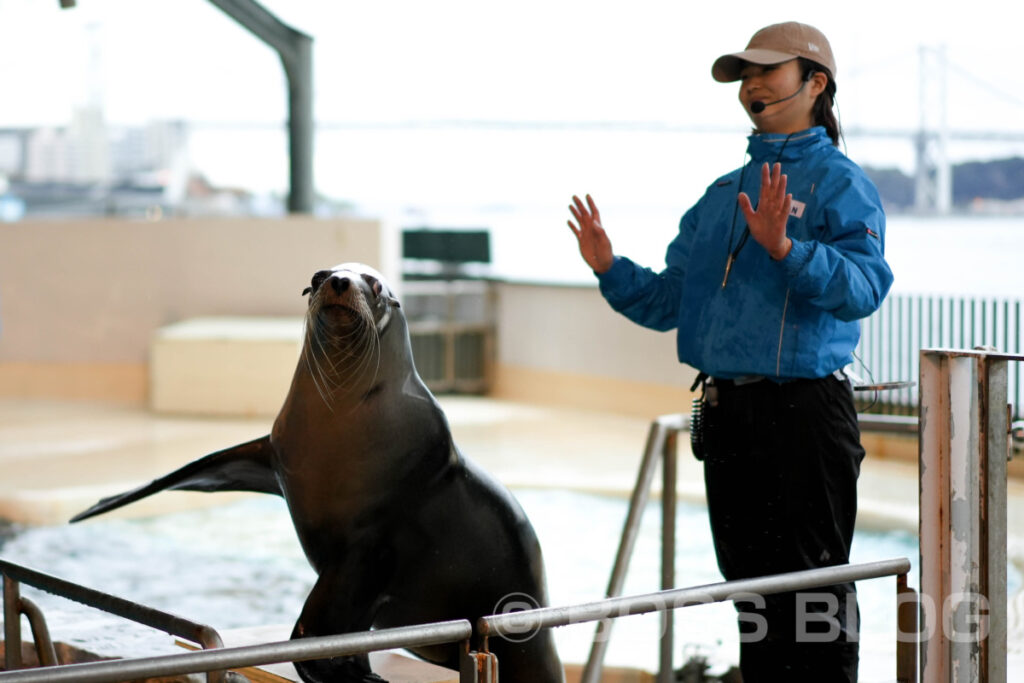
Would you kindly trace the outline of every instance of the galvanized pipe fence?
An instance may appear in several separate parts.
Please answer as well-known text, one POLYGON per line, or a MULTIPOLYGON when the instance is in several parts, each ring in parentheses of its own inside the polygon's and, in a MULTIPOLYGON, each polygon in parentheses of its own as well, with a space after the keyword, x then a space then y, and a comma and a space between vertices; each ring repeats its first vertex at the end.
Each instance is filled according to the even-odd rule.
MULTIPOLYGON (((0 672, 2 683, 111 683, 142 678, 217 671, 224 672, 220 680, 245 682, 245 677, 228 669, 369 653, 375 651, 464 641, 460 683, 496 683, 499 664, 487 651, 488 637, 521 637, 537 630, 657 611, 667 613, 680 608, 730 600, 748 600, 753 596, 816 588, 844 582, 897 576, 897 610, 914 617, 916 610, 901 609, 907 602, 906 576, 912 566, 906 557, 869 563, 836 566, 602 600, 572 606, 544 608, 483 617, 476 624, 483 643, 482 652, 470 651, 472 627, 466 619, 332 636, 315 637, 234 648, 217 648, 177 654, 0 672)), ((5 578, 5 599, 17 596, 9 593, 13 573, 56 593, 70 586, 77 595, 84 588, 49 576, 1 560, 5 578)), ((910 635, 898 644, 898 648, 915 648, 916 621, 902 621, 897 632, 910 635)), ((6 629, 10 618, 5 613, 5 647, 20 649, 20 639, 12 642, 6 629)), ((899 681, 913 680, 905 670, 898 670, 899 681)), ((913 667, 914 656, 900 656, 899 660, 913 667)))
MULTIPOLYGON (((967 349, 986 347, 1007 354, 1022 354, 1022 337, 1021 300, 1015 299, 933 295, 893 294, 886 298, 878 311, 862 322, 861 340, 856 351, 855 372, 871 383, 916 380, 919 374, 919 351, 923 348, 944 348, 967 349)), ((864 392, 858 396, 858 408, 871 413, 897 415, 918 415, 919 389, 916 385, 880 392, 864 392)), ((1017 364, 1012 364, 1008 374, 1008 397, 1012 405, 1013 420, 1024 419, 1024 406, 1020 403, 1024 390, 1024 376, 1017 364)))

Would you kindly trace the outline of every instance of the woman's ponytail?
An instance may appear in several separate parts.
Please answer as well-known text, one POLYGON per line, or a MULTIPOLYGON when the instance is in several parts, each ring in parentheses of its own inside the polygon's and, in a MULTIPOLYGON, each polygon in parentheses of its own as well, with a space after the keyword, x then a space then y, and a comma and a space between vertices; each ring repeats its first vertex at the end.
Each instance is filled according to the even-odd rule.
POLYGON ((840 125, 834 111, 835 96, 837 88, 835 80, 827 68, 811 60, 799 58, 803 78, 807 79, 812 71, 817 71, 825 74, 827 78, 827 84, 825 90, 819 95, 812 108, 812 116, 815 125, 823 126, 834 145, 838 147, 842 132, 840 125))

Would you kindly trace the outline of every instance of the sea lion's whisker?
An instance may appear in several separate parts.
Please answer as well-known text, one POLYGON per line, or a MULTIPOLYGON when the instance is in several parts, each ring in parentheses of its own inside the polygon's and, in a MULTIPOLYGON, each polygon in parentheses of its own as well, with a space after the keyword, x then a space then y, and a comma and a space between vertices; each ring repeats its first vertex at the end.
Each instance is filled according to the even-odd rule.
POLYGON ((307 318, 308 341, 307 346, 308 355, 307 364, 310 368, 311 377, 324 400, 330 404, 336 394, 350 394, 366 384, 372 385, 380 374, 381 354, 380 333, 374 320, 374 315, 367 300, 358 296, 351 306, 338 305, 350 313, 354 318, 340 330, 321 315, 324 306, 322 297, 317 293, 312 301, 307 318))

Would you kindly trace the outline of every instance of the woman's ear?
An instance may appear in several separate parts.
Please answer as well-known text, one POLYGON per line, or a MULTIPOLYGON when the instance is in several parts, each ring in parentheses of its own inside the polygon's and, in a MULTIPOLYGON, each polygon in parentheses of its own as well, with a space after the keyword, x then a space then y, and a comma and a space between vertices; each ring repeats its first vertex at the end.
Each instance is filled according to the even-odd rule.
POLYGON ((816 98, 820 94, 825 91, 828 83, 828 76, 824 73, 820 71, 815 71, 810 74, 808 86, 812 95, 816 98))

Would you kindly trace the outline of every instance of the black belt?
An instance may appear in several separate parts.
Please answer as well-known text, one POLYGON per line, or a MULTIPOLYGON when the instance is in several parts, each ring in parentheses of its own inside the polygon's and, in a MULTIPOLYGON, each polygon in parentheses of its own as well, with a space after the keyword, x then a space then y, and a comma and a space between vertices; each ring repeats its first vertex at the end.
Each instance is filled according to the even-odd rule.
POLYGON ((710 377, 707 373, 700 371, 697 376, 690 389, 691 393, 695 391, 703 384, 707 387, 717 387, 730 389, 754 384, 763 381, 767 377, 760 375, 754 375, 731 379, 710 377))
MULTIPOLYGON (((713 386, 725 390, 736 389, 758 385, 762 382, 769 379, 767 376, 753 375, 730 379, 709 377, 705 380, 708 387, 713 386)), ((816 378, 788 378, 777 382, 777 385, 781 386, 813 382, 826 381, 832 379, 844 382, 848 381, 845 375, 841 375, 839 370, 838 372, 816 378)))
POLYGON ((765 376, 758 375, 756 376, 749 376, 732 379, 720 378, 716 378, 712 377, 708 379, 708 385, 729 389, 742 387, 755 384, 765 380, 765 376))

